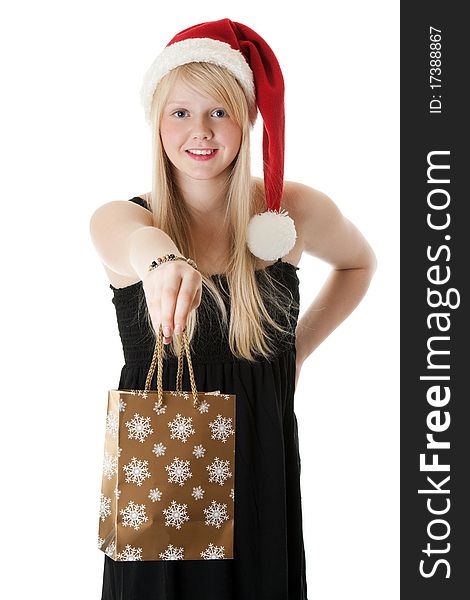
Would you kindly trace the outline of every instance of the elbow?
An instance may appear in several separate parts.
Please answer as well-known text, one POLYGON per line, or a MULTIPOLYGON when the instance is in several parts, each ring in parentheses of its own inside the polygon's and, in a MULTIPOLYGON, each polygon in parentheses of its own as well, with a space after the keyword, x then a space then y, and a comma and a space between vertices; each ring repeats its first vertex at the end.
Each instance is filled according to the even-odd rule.
POLYGON ((377 258, 374 252, 371 250, 370 254, 367 260, 363 266, 363 269, 369 274, 370 280, 373 277, 377 269, 378 263, 377 258))
POLYGON ((377 258, 374 252, 372 251, 371 250, 371 255, 368 267, 371 273, 371 275, 374 275, 377 269, 378 263, 377 258))
POLYGON ((374 274, 377 269, 378 263, 377 258, 373 250, 369 246, 367 250, 352 268, 363 270, 365 272, 369 273, 371 278, 374 274))
POLYGON ((372 277, 377 269, 378 263, 377 256, 372 248, 369 243, 366 243, 365 251, 362 258, 362 267, 369 272, 372 277))

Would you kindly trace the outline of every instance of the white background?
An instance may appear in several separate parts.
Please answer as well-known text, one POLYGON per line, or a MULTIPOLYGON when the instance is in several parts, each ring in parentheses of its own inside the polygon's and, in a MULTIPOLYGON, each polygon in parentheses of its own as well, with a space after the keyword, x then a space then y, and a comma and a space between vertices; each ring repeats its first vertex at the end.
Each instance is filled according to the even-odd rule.
MULTIPOLYGON (((123 357, 107 278, 89 237, 89 217, 98 206, 111 200, 132 198, 151 189, 150 138, 138 97, 143 72, 175 33, 193 24, 227 17, 252 27, 268 41, 280 61, 286 84, 286 179, 302 182, 328 194, 371 243, 378 257, 378 269, 366 296, 356 310, 304 363, 295 398, 301 448, 304 527, 309 599, 398 599, 399 563, 399 353, 399 2, 336 0, 280 3, 238 0, 234 3, 89 1, 69 2, 45 0, 9 3, 0 16, 3 93, 1 103, 2 224, 1 228, 2 294, 2 505, 3 586, 11 588, 7 598, 100 599, 103 553, 96 548, 107 389, 117 387, 123 357)), ((300 263, 302 315, 328 275, 329 265, 305 254, 300 263)), ((253 174, 262 175, 260 129, 253 139, 253 174)))

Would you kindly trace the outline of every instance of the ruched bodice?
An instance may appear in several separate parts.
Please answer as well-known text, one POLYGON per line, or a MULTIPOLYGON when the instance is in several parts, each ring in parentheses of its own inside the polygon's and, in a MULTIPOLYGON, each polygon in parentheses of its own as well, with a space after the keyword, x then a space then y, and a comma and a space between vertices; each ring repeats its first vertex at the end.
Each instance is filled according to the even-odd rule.
MULTIPOLYGON (((147 364, 151 358, 155 344, 153 335, 143 314, 145 300, 142 282, 140 281, 127 287, 121 288, 110 287, 113 291, 113 303, 115 307, 125 362, 127 366, 147 364)), ((275 304, 269 301, 269 294, 265 302, 269 313, 281 326, 288 328, 288 333, 283 334, 272 328, 267 328, 268 332, 276 338, 276 354, 295 348, 295 329, 298 317, 299 293, 299 281, 296 272, 299 268, 287 262, 279 260, 266 269, 274 280, 275 289, 281 295, 284 312, 280 313, 275 304)), ((231 354, 227 339, 227 331, 222 329, 217 319, 209 317, 219 309, 214 305, 214 301, 203 285, 201 303, 201 324, 196 330, 192 346, 192 357, 194 361, 203 362, 219 361, 232 362, 236 358, 231 354)), ((224 275, 213 275, 212 279, 222 290, 226 290, 226 279, 224 275)), ((260 269, 254 273, 258 281, 263 279, 264 273, 260 269)), ((225 306, 230 312, 230 300, 224 293, 225 306)), ((177 361, 175 356, 168 359, 177 361)))
MULTIPOLYGON (((102 600, 307 600, 306 570, 302 528, 302 512, 300 482, 300 462, 297 421, 294 409, 296 360, 295 331, 298 316, 299 290, 298 268, 288 262, 279 261, 266 268, 275 283, 275 289, 284 309, 281 314, 269 298, 265 304, 269 313, 289 334, 270 332, 276 339, 274 358, 251 361, 236 358, 231 354, 226 334, 221 328, 218 319, 213 317, 210 294, 203 288, 200 322, 191 345, 191 360, 197 389, 203 391, 219 390, 236 396, 235 499, 234 522, 234 558, 229 560, 114 561, 105 554, 102 600)), ((111 287, 125 361, 118 384, 119 389, 143 389, 154 349, 154 339, 142 311, 142 282, 123 288, 111 287)), ((169 357, 163 364, 163 389, 168 390, 176 389, 177 357, 169 357)), ((189 373, 185 364, 182 383, 183 389, 190 390, 189 373)), ((213 275, 214 282, 222 287, 226 282, 224 276, 213 275)), ((263 286, 264 272, 256 271, 257 282, 263 286)), ((146 206, 142 198, 132 198, 137 203, 146 206)), ((156 372, 150 388, 156 390, 156 372)), ((223 300, 230 311, 230 297, 223 300)))

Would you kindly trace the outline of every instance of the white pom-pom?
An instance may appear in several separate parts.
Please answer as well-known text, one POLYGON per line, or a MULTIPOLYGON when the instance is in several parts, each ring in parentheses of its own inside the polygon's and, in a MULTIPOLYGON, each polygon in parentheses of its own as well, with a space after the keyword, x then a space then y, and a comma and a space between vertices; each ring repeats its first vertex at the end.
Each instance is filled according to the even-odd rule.
POLYGON ((252 254, 263 260, 269 261, 278 259, 288 254, 295 244, 297 235, 293 219, 289 217, 287 211, 276 212, 274 211, 268 211, 255 215, 251 218, 247 230, 247 244, 252 254))

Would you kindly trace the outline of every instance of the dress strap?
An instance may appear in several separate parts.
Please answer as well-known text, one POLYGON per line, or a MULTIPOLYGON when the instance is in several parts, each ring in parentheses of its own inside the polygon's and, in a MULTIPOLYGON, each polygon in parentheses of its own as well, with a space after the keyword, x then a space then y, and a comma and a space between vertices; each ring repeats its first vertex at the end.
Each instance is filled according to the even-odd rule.
POLYGON ((130 201, 135 203, 150 211, 150 208, 146 200, 138 196, 136 197, 134 197, 129 200, 130 201))

